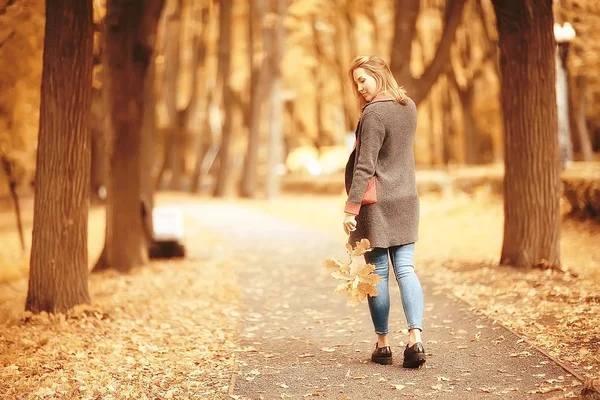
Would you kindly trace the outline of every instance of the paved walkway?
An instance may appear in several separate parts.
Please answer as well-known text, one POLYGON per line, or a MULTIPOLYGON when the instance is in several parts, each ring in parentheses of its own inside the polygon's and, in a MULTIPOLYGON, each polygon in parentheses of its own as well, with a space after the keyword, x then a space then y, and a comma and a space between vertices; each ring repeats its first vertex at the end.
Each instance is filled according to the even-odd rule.
MULTIPOLYGON (((187 204, 183 209, 205 228, 231 240, 235 253, 227 256, 235 260, 241 282, 244 286, 243 301, 245 308, 239 339, 242 350, 237 357, 239 367, 229 391, 234 399, 300 399, 312 397, 335 399, 398 399, 409 397, 444 399, 476 399, 493 398, 514 399, 549 398, 565 395, 556 388, 577 384, 574 377, 530 345, 490 319, 476 314, 467 305, 444 293, 437 293, 429 282, 422 280, 425 292, 426 307, 424 340, 428 358, 425 368, 418 370, 402 369, 402 348, 398 343, 406 338, 404 318, 397 289, 392 291, 391 332, 395 362, 392 366, 375 365, 369 361, 375 340, 366 303, 354 308, 347 305, 345 297, 332 294, 336 282, 322 265, 322 260, 328 257, 344 258, 344 248, 338 239, 233 205, 221 204, 187 204)), ((574 387, 573 392, 578 393, 581 387, 574 387)))

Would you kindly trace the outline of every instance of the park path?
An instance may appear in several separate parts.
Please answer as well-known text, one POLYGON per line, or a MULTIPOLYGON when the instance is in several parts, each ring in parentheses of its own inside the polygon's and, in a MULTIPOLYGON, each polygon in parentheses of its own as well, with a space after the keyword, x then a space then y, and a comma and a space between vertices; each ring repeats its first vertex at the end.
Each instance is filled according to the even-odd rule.
POLYGON ((424 340, 428 358, 425 368, 418 370, 406 370, 401 367, 405 323, 397 290, 393 290, 390 330, 395 360, 392 366, 375 365, 368 361, 375 341, 366 303, 354 308, 347 305, 344 297, 331 294, 336 283, 322 265, 322 260, 329 257, 344 259, 344 244, 335 236, 288 222, 239 205, 213 202, 181 204, 184 213, 200 227, 231 242, 227 247, 241 286, 243 311, 239 328, 237 366, 229 391, 231 397, 238 399, 301 399, 311 397, 338 399, 365 399, 418 397, 440 399, 471 399, 490 398, 517 399, 564 397, 563 388, 580 384, 573 376, 532 346, 492 320, 476 313, 465 304, 439 289, 422 276, 426 304, 424 340))

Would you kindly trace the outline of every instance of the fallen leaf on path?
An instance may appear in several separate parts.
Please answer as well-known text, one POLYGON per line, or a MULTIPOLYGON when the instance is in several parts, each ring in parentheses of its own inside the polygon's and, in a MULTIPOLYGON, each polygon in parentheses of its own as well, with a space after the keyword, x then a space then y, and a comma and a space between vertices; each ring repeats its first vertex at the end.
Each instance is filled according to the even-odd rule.
POLYGON ((562 387, 560 386, 555 386, 551 387, 542 387, 535 390, 529 391, 526 393, 531 394, 544 394, 557 391, 562 391, 566 390, 562 387))

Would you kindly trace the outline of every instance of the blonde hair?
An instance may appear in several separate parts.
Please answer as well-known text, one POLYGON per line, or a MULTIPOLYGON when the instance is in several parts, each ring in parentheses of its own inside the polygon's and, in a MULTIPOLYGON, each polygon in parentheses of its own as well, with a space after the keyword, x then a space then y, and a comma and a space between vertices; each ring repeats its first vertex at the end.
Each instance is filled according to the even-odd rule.
POLYGON ((354 70, 358 68, 362 68, 375 79, 377 86, 378 94, 384 93, 390 96, 397 102, 404 105, 408 103, 408 97, 406 91, 398 85, 391 71, 385 61, 379 57, 375 56, 357 56, 351 63, 349 71, 350 80, 351 80, 354 92, 358 99, 361 107, 366 104, 365 98, 359 94, 353 75, 354 70))

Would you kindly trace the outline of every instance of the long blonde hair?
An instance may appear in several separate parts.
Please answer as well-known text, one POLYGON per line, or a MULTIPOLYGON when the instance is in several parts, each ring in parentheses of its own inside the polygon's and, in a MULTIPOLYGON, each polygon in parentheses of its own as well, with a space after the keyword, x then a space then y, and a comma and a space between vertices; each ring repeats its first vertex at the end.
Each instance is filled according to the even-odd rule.
POLYGON ((384 93, 390 96, 397 102, 404 105, 408 103, 408 97, 406 91, 398 85, 391 71, 385 61, 379 57, 375 56, 357 56, 351 63, 349 71, 349 75, 353 88, 354 92, 358 99, 361 107, 366 104, 365 98, 359 94, 353 75, 354 70, 358 68, 362 68, 375 79, 377 86, 378 94, 384 93))

